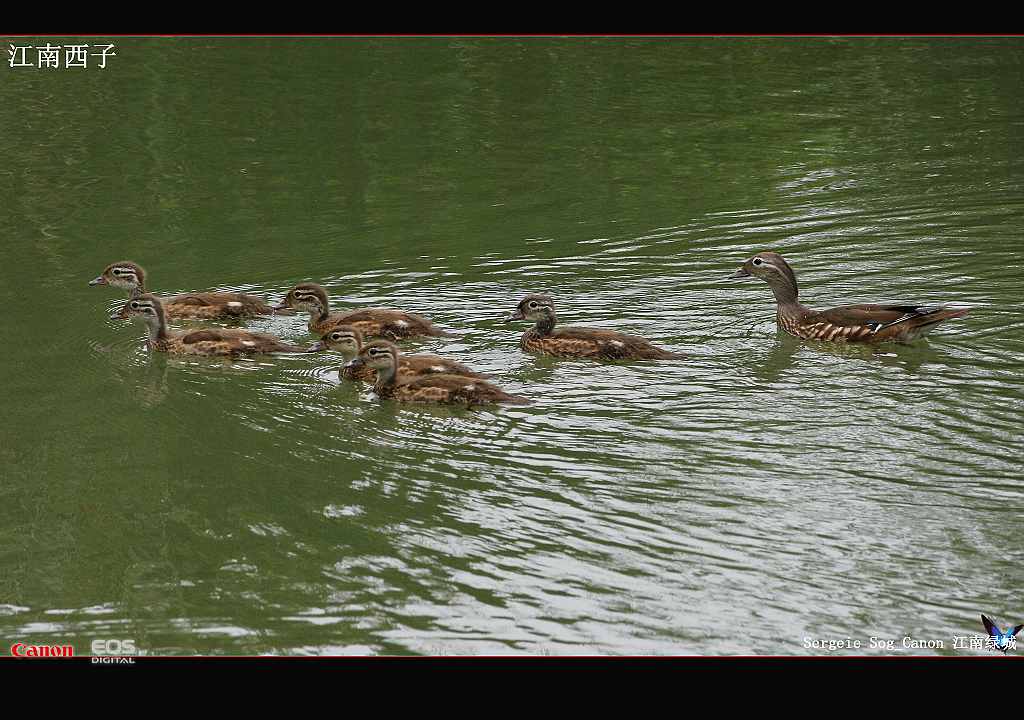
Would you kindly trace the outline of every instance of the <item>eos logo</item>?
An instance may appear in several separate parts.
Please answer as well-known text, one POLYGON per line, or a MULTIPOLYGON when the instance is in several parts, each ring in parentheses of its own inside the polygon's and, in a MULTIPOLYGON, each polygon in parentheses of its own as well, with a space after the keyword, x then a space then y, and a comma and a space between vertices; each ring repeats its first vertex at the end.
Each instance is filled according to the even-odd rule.
POLYGON ((91 646, 91 651, 93 656, 101 657, 108 656, 133 656, 139 654, 133 639, 120 640, 116 639, 97 639, 92 641, 91 646))

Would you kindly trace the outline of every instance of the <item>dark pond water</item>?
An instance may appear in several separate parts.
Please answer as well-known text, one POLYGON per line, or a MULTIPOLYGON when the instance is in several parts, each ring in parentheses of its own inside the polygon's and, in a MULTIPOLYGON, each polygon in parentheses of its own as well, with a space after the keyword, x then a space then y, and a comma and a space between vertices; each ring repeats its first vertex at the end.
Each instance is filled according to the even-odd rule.
MULTIPOLYGON (((982 634, 978 613, 1024 622, 1023 434, 1024 43, 1019 39, 559 39, 11 38, 13 44, 115 43, 105 69, 0 68, 0 228, 4 276, 3 428, 0 450, 0 634, 10 642, 71 643, 84 655, 94 638, 129 638, 149 653, 664 653, 816 653, 806 640, 861 639, 864 652, 956 653, 953 637, 982 634), (145 350, 143 327, 106 319, 124 296, 86 283, 109 263, 128 257, 147 267, 153 290, 242 289, 276 300, 300 280, 325 284, 338 307, 384 305, 424 313, 459 335, 406 345, 459 358, 535 404, 474 410, 396 405, 336 376, 341 357, 325 354, 237 361, 169 358, 145 350), (818 307, 865 301, 962 302, 975 308, 917 344, 868 350, 793 341, 777 334, 769 288, 724 278, 763 248, 782 252, 797 269, 805 302, 818 307), (518 350, 519 327, 502 322, 525 292, 553 293, 563 322, 636 332, 692 356, 687 362, 613 364, 534 358, 518 350), (944 641, 944 648, 905 650, 903 637, 944 641), (870 637, 896 640, 892 650, 868 648, 870 637)), ((302 318, 276 317, 245 324, 299 342, 311 341, 302 318)))

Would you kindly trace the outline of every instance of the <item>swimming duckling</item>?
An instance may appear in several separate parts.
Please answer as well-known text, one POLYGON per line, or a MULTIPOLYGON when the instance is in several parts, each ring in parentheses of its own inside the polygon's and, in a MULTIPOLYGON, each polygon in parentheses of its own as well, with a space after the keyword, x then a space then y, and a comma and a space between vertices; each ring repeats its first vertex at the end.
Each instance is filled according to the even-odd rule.
MULTIPOLYGON (((401 354, 398 369, 398 381, 403 382, 419 376, 431 374, 444 374, 475 378, 485 377, 462 364, 433 354, 401 354)), ((310 347, 309 351, 314 352, 326 349, 341 352, 349 361, 357 356, 363 345, 362 333, 353 326, 339 325, 326 332, 321 339, 310 347)), ((365 364, 357 369, 346 366, 339 369, 339 376, 346 379, 373 382, 376 378, 376 371, 365 364)))
MULTIPOLYGON (((234 292, 198 292, 161 298, 165 316, 171 318, 199 318, 203 319, 226 318, 241 318, 275 314, 275 310, 260 298, 252 295, 234 292)), ((107 266, 101 274, 88 283, 92 286, 107 285, 126 290, 132 299, 147 293, 145 285, 146 277, 145 270, 136 263, 128 261, 120 261, 107 266)))
POLYGON ((363 346, 356 357, 346 366, 357 372, 364 366, 376 370, 377 378, 374 388, 379 397, 407 402, 457 403, 471 405, 487 403, 529 404, 528 399, 508 394, 487 381, 460 376, 443 374, 432 374, 416 377, 406 382, 399 380, 397 370, 401 364, 401 354, 395 344, 385 341, 374 341, 363 346))
POLYGON ((521 301, 514 312, 506 321, 528 320, 536 323, 534 327, 526 331, 521 337, 520 346, 525 351, 562 357, 613 360, 659 360, 682 359, 687 356, 659 348, 644 338, 609 330, 578 327, 566 327, 555 329, 556 318, 552 297, 542 294, 529 294, 521 301))
POLYGON ((394 340, 417 336, 444 336, 449 335, 425 317, 393 309, 371 308, 330 313, 328 297, 323 287, 314 283, 302 283, 293 288, 275 310, 293 309, 306 310, 310 315, 308 326, 310 331, 321 336, 328 330, 339 325, 353 326, 366 337, 384 337, 394 340))
POLYGON ((175 354, 215 356, 234 356, 269 353, 304 353, 308 349, 288 344, 269 334, 252 332, 240 329, 209 329, 180 332, 167 330, 165 315, 161 301, 154 295, 148 293, 129 300, 121 311, 112 315, 112 319, 123 319, 142 318, 149 330, 148 346, 153 350, 175 354))

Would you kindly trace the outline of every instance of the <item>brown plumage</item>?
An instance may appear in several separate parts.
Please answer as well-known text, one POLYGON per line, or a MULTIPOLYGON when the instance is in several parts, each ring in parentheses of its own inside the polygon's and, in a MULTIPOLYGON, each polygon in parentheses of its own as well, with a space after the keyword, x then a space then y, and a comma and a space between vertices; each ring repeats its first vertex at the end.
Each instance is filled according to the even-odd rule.
POLYGON ((308 326, 311 332, 321 336, 333 327, 344 325, 354 327, 367 337, 384 337, 394 340, 418 336, 444 336, 449 335, 425 317, 393 309, 371 308, 330 313, 328 296, 323 287, 314 283, 302 283, 293 288, 276 310, 282 310, 288 308, 307 311, 310 315, 308 326))
POLYGON ((659 348, 644 338, 609 330, 578 327, 555 328, 557 320, 552 299, 549 295, 533 294, 526 296, 518 305, 516 310, 506 321, 526 320, 535 322, 534 327, 524 333, 520 341, 521 349, 531 352, 563 357, 611 360, 659 360, 682 359, 687 356, 659 348))
POLYGON ((235 356, 270 353, 297 353, 306 352, 306 348, 288 344, 269 334, 252 332, 239 329, 209 329, 179 332, 169 331, 166 326, 166 320, 162 304, 156 296, 148 293, 129 300, 122 309, 111 317, 118 319, 142 318, 149 330, 148 346, 154 350, 175 354, 214 356, 235 356))
POLYGON ((778 326, 789 334, 805 339, 874 343, 890 341, 908 343, 923 337, 942 321, 966 315, 969 309, 961 308, 951 309, 943 306, 862 304, 843 306, 817 311, 798 303, 798 289, 795 273, 781 255, 773 252, 762 252, 748 259, 730 278, 758 277, 766 281, 776 297, 778 326))
MULTIPOLYGON (((160 298, 165 316, 171 318, 219 319, 226 318, 242 318, 276 314, 275 310, 259 297, 247 294, 234 292, 198 292, 160 298)), ((126 290, 132 299, 147 293, 145 283, 146 271, 136 263, 128 261, 120 261, 107 266, 102 273, 91 281, 89 285, 107 285, 126 290)))
MULTIPOLYGON (((398 382, 403 382, 419 376, 434 374, 444 374, 475 378, 482 378, 486 377, 455 361, 432 354, 403 354, 400 357, 398 369, 398 382)), ((310 347, 309 353, 327 349, 342 353, 349 362, 357 356, 363 345, 362 333, 352 326, 338 325, 327 331, 317 343, 310 347)), ((376 371, 368 366, 363 365, 357 368, 345 366, 339 369, 339 376, 345 379, 372 382, 376 381, 376 371)))
POLYGON ((396 371, 401 364, 401 355, 395 344, 385 341, 374 341, 363 346, 356 357, 346 366, 356 371, 363 367, 369 367, 377 373, 377 379, 374 387, 379 397, 404 402, 425 402, 472 405, 490 403, 529 404, 530 400, 509 394, 492 384, 482 379, 446 374, 430 374, 413 377, 406 381, 402 380, 396 371))

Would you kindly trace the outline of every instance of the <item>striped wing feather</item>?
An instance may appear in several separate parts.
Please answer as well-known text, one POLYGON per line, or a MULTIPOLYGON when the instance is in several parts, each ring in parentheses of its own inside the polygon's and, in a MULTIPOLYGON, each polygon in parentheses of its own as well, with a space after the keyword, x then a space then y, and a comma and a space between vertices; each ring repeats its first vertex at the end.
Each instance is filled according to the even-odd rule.
POLYGON ((967 314, 967 309, 949 309, 939 306, 860 304, 837 307, 807 314, 800 324, 814 337, 820 339, 846 339, 858 341, 867 340, 878 341, 901 335, 911 330, 924 328, 950 318, 967 314))

